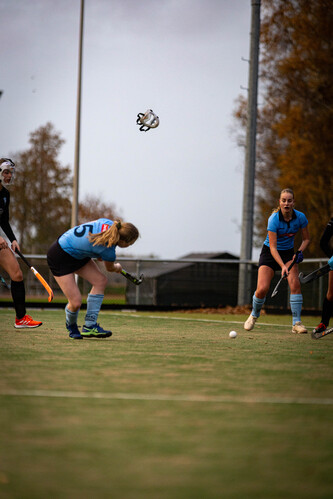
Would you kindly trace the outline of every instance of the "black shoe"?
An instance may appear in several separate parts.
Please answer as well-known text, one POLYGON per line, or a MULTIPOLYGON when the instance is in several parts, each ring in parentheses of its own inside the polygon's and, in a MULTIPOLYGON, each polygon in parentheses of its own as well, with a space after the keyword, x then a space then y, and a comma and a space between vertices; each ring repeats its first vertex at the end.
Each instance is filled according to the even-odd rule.
POLYGON ((72 339, 81 339, 83 338, 80 332, 76 323, 74 324, 67 324, 66 322, 66 327, 69 332, 69 337, 72 339))

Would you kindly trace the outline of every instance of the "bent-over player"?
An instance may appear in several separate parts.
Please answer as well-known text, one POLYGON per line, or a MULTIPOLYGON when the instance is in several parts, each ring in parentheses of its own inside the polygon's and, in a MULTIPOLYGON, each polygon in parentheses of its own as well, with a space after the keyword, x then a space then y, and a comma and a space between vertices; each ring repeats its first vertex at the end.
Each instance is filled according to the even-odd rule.
POLYGON ((103 261, 107 271, 120 273, 122 269, 121 263, 114 263, 116 258, 116 247, 125 248, 131 246, 139 236, 138 230, 133 224, 114 221, 104 218, 82 224, 67 231, 56 240, 49 249, 47 256, 48 264, 58 284, 69 301, 65 308, 66 318, 66 327, 69 332, 69 337, 73 339, 82 339, 82 337, 92 337, 103 338, 111 336, 111 331, 104 330, 97 322, 98 316, 104 296, 104 291, 108 281, 106 276, 102 273, 92 258, 96 258, 103 261), (75 274, 88 281, 92 287, 87 299, 87 311, 85 317, 85 322, 80 333, 77 323, 78 316, 82 301, 82 297, 75 279, 75 274))

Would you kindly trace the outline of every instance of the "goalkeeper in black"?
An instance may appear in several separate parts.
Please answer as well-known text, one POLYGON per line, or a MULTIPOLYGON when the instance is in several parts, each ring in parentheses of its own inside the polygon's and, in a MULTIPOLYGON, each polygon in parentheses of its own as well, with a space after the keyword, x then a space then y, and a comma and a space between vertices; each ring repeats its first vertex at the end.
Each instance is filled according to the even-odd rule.
POLYGON ((22 271, 14 254, 15 250, 20 248, 9 222, 9 215, 10 193, 6 187, 13 182, 15 171, 15 165, 12 160, 5 158, 0 158, 0 227, 11 242, 11 249, 5 238, 0 235, 0 265, 9 275, 11 279, 11 292, 16 313, 14 327, 19 329, 24 328, 35 328, 40 326, 42 322, 33 320, 30 316, 26 314, 25 297, 25 290, 22 271))

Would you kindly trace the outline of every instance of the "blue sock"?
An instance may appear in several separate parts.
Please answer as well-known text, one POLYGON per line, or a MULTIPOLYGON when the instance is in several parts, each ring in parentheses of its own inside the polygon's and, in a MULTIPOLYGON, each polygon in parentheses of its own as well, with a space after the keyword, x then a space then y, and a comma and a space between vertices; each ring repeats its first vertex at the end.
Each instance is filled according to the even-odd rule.
POLYGON ((65 309, 66 319, 66 324, 70 325, 78 323, 77 322, 79 312, 79 310, 75 312, 68 310, 68 306, 66 305, 65 309))
POLYGON ((290 295, 290 304, 292 313, 293 325, 297 322, 301 322, 301 315, 303 299, 302 294, 294 294, 290 295))
POLYGON ((257 318, 261 315, 260 314, 262 307, 265 302, 265 298, 261 299, 256 297, 254 292, 252 303, 253 308, 252 309, 251 315, 257 318))
POLYGON ((104 294, 88 294, 87 301, 87 310, 85 318, 85 325, 89 327, 90 327, 96 324, 97 322, 98 315, 101 307, 104 296, 104 294))

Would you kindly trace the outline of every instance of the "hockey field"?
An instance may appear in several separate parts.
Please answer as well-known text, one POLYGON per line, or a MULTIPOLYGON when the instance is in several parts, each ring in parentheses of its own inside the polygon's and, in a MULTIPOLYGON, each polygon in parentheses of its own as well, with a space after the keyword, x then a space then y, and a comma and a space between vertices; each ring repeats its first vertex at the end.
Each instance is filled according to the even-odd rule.
MULTIPOLYGON (((234 498, 241 499, 332 498, 333 481, 333 334, 315 341, 310 335, 291 334, 291 316, 263 315, 252 332, 243 331, 243 322, 248 316, 189 313, 102 311, 99 318, 101 326, 114 332, 111 338, 70 340, 64 326, 64 310, 27 310, 36 319, 44 322, 40 328, 29 330, 14 330, 12 310, 0 309, 0 498, 5 499, 43 499, 47 497, 67 499, 197 499, 234 498), (234 340, 228 337, 230 329, 239 333, 234 340)), ((319 317, 304 317, 303 322, 310 330, 319 323, 319 317)))

